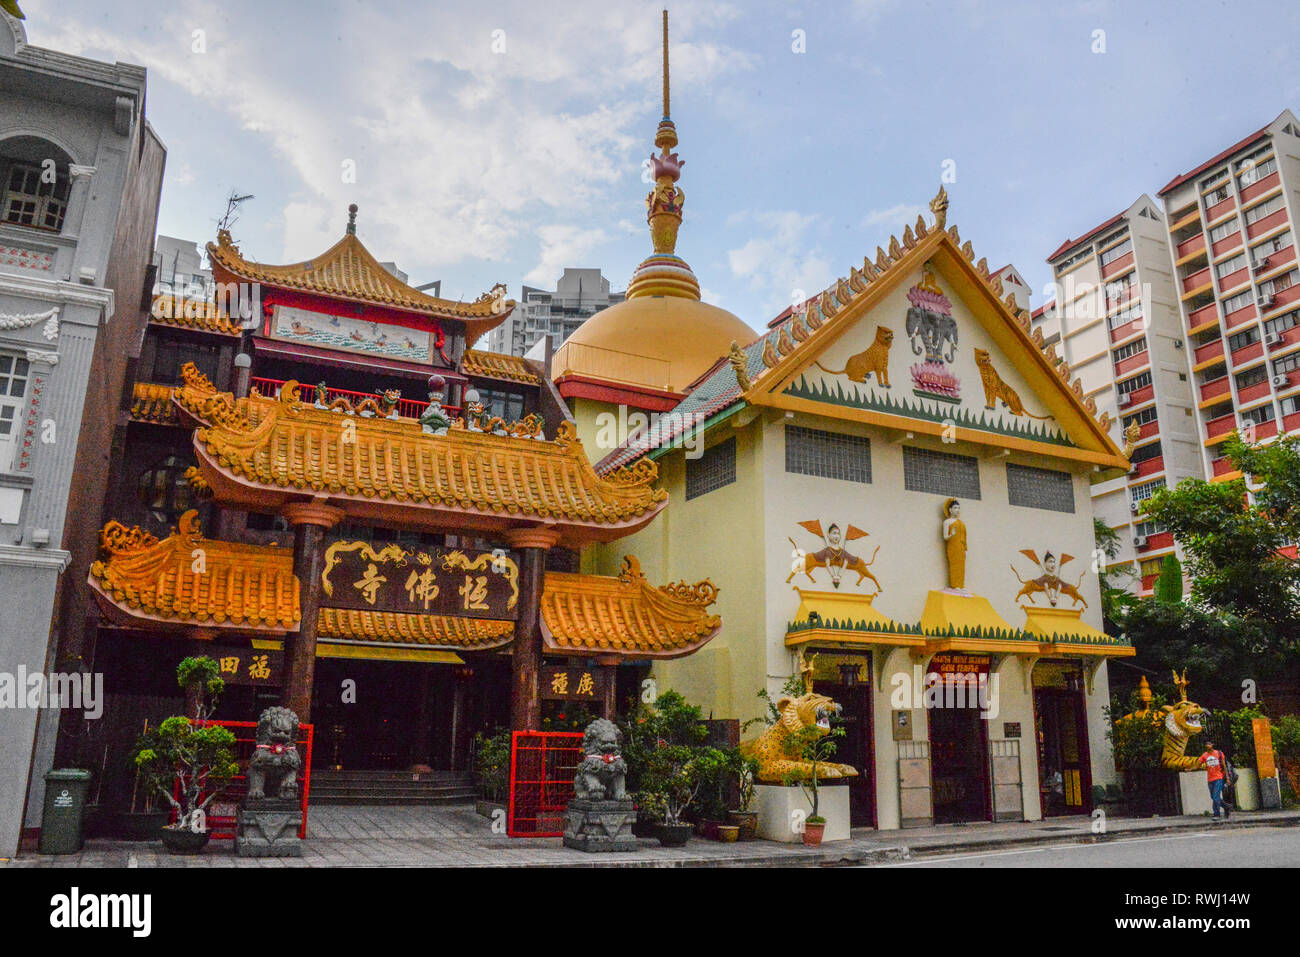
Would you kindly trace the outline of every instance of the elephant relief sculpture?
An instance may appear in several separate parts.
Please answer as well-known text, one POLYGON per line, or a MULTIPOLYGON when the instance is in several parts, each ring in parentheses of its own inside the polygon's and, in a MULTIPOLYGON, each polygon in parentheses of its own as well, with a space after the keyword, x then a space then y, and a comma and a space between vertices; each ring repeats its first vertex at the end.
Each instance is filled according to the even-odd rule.
POLYGON ((915 355, 925 354, 927 362, 954 362, 958 343, 958 330, 956 322, 952 316, 944 315, 913 305, 906 313, 906 331, 915 355))

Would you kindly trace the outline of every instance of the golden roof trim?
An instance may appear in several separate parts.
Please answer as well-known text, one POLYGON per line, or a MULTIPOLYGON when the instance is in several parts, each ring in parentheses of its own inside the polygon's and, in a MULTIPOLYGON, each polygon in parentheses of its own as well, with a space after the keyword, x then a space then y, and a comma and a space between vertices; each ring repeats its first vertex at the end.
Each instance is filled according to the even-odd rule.
POLYGON ((469 304, 430 296, 402 282, 383 267, 353 233, 349 232, 331 247, 313 259, 285 265, 262 264, 245 259, 227 230, 218 230, 217 243, 207 243, 206 248, 213 265, 245 280, 374 305, 467 322, 480 334, 501 323, 515 307, 515 301, 505 298, 506 288, 501 282, 469 304))
POLYGON ((548 572, 542 598, 542 635, 548 652, 578 656, 612 654, 635 658, 673 658, 689 655, 714 637, 721 628, 721 617, 707 610, 716 600, 719 589, 708 579, 692 584, 683 581, 655 587, 649 583, 636 558, 625 556, 619 577, 548 572))
POLYGON ((158 294, 153 297, 149 322, 172 327, 236 337, 242 334, 241 325, 221 312, 215 301, 189 299, 171 294, 158 294))
POLYGON ((155 424, 180 425, 180 420, 172 400, 173 387, 168 385, 145 382, 136 382, 133 386, 133 400, 129 415, 133 420, 155 424))
POLYGON ((539 385, 542 379, 531 367, 526 359, 522 357, 473 349, 469 349, 463 354, 460 370, 464 375, 497 379, 533 385, 539 385))

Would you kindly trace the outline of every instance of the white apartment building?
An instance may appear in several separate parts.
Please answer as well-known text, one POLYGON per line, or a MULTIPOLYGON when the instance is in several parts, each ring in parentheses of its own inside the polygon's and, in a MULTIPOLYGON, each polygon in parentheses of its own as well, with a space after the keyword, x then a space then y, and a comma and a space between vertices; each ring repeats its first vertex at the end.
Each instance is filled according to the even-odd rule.
POLYGON ((597 268, 565 268, 553 291, 523 285, 519 303, 506 321, 489 334, 488 347, 490 351, 523 356, 544 336, 551 336, 553 349, 558 348, 586 319, 605 308, 625 300, 625 292, 610 292, 610 283, 597 268))

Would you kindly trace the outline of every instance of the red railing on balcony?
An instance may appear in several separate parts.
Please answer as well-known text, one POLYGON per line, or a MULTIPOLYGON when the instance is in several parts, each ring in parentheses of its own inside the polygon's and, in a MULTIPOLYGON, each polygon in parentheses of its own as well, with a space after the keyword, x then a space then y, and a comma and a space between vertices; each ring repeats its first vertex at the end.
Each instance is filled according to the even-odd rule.
MULTIPOLYGON (((1295 283, 1290 286, 1273 294, 1271 304, 1265 306, 1265 312, 1272 312, 1287 307, 1300 300, 1300 283, 1295 283)), ((1266 296, 1265 302, 1269 301, 1266 296)))
POLYGON ((1140 462, 1137 466, 1137 476, 1140 478, 1164 471, 1163 454, 1140 462))
POLYGON ((1276 418, 1267 422, 1261 423, 1255 427, 1255 440, 1260 441, 1265 440, 1277 435, 1278 429, 1276 418))
POLYGON ((1228 274, 1220 279, 1218 288, 1221 294, 1240 286, 1249 281, 1250 277, 1249 272, 1245 266, 1228 274))
POLYGON ((1240 193, 1243 203, 1248 202, 1274 189, 1280 182, 1279 172, 1275 171, 1262 179, 1242 189, 1240 193))
POLYGON ((1249 345, 1233 351, 1231 357, 1234 366, 1239 366, 1251 360, 1262 356, 1263 352, 1263 345, 1262 341, 1258 341, 1249 345))
POLYGON ((1148 365, 1150 360, 1148 349, 1143 349, 1142 351, 1115 362, 1115 372, 1117 376, 1123 375, 1134 372, 1148 365))
POLYGON ((1242 233, 1239 229, 1238 231, 1212 244, 1211 249, 1212 255, 1216 258, 1233 249, 1240 246, 1243 241, 1242 233))
POLYGON ((1174 541, 1172 532, 1165 531, 1148 536, 1145 551, 1151 551, 1173 547, 1174 541))
POLYGON ((1288 415, 1284 416, 1282 421, 1285 432, 1289 434, 1300 430, 1300 412, 1296 412, 1288 415))
MULTIPOLYGON (((379 403, 380 395, 372 393, 366 393, 334 388, 326 386, 326 404, 332 403, 335 399, 342 398, 348 401, 354 407, 366 399, 372 399, 379 403)), ((430 403, 420 400, 403 398, 398 400, 397 410, 399 417, 418 419, 430 403)), ((250 383, 263 395, 275 397, 286 380, 252 377, 250 383)), ((300 399, 311 404, 316 399, 314 387, 300 382, 300 399)), ((457 416, 461 411, 460 407, 443 405, 443 408, 452 416, 457 416)))
POLYGON ((1222 476, 1228 474, 1234 470, 1231 460, 1226 457, 1223 457, 1212 460, 1212 471, 1214 476, 1222 476))
POLYGON ((1104 266, 1101 271, 1102 278, 1106 279, 1119 274, 1132 267, 1134 260, 1134 253, 1131 251, 1104 266))
POLYGON ((1138 440, 1146 439, 1158 434, 1159 430, 1159 424, 1157 419, 1143 424, 1139 427, 1138 440))
POLYGON ((1287 220, 1286 208, 1282 208, 1246 227, 1247 237, 1254 238, 1264 234, 1284 224, 1287 220))
POLYGON ((1239 388, 1237 395, 1237 403, 1244 404, 1266 396, 1270 394, 1271 386, 1269 380, 1267 379, 1244 388, 1239 388))
POLYGON ((1206 422, 1206 438, 1209 439, 1228 434, 1237 428, 1236 415, 1230 412, 1229 414, 1217 417, 1206 422))
POLYGON ((1206 238, 1204 233, 1199 233, 1194 236, 1178 244, 1176 248, 1177 255, 1176 258, 1181 259, 1194 253, 1205 249, 1206 243, 1206 238))
POLYGON ((1206 221, 1212 223, 1226 214, 1230 211, 1235 208, 1235 200, 1231 196, 1226 199, 1208 207, 1206 213, 1206 221))
POLYGON ((1255 305, 1250 303, 1232 312, 1227 314, 1224 318, 1225 325, 1230 329, 1240 325, 1255 318, 1258 314, 1255 305))
POLYGON ((1151 575, 1143 576, 1141 579, 1141 591, 1145 593, 1153 591, 1154 584, 1159 574, 1153 574, 1151 575))
POLYGON ((1153 397, 1154 391, 1152 384, 1127 392, 1128 402, 1124 403, 1123 396, 1119 396, 1121 409, 1134 408, 1150 400, 1153 397))
POLYGON ((1110 336, 1112 343, 1118 342, 1122 340, 1130 337, 1142 331, 1144 319, 1139 318, 1126 323, 1111 330, 1110 336))
POLYGON ((1212 301, 1209 303, 1188 312, 1188 321, 1189 329, 1195 330, 1202 326, 1206 326, 1217 321, 1218 316, 1216 303, 1212 301))
POLYGON ((1194 355, 1196 365, 1224 355, 1225 348, 1223 339, 1219 338, 1196 348, 1194 355))
POLYGON ((1231 392, 1230 381, 1229 377, 1223 375, 1223 377, 1201 385, 1200 390, 1201 402, 1220 397, 1229 396, 1231 392))
POLYGON ((1182 289, 1184 293, 1188 293, 1195 289, 1204 287, 1210 285, 1210 269, 1206 267, 1185 276, 1182 281, 1182 289))
POLYGON ((1295 260, 1296 256, 1295 245, 1293 244, 1275 252, 1271 252, 1259 258, 1257 274, 1272 271, 1295 260))

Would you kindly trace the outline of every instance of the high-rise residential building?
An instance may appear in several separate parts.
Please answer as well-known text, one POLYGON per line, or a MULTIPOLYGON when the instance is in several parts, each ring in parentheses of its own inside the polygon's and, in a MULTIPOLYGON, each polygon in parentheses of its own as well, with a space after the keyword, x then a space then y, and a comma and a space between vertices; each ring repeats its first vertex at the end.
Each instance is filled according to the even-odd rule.
POLYGON ((1257 441, 1300 432, 1300 286, 1294 241, 1296 217, 1300 210, 1300 121, 1287 109, 1272 122, 1170 182, 1160 192, 1168 218, 1169 256, 1177 277, 1179 309, 1195 391, 1198 454, 1206 479, 1221 480, 1237 476, 1220 448, 1232 431, 1240 429, 1257 441))
POLYGON ((597 268, 565 268, 553 292, 524 285, 518 307, 510 318, 490 334, 489 347, 490 351, 523 356, 544 336, 551 336, 553 348, 557 348, 587 319, 601 310, 625 300, 625 292, 610 292, 610 283, 597 268))
POLYGON ((1175 551, 1172 533, 1140 516, 1140 503, 1160 488, 1202 474, 1189 371, 1164 218, 1153 198, 1143 193, 1131 206, 1075 239, 1065 240, 1047 259, 1055 276, 1056 298, 1033 313, 1030 321, 1049 342, 1055 341, 1086 396, 1113 419, 1112 438, 1128 449, 1133 468, 1127 473, 1105 472, 1095 474, 1092 489, 1096 516, 1120 532, 1120 549, 1113 562, 1136 573, 1129 583, 1136 591, 1149 592, 1164 556, 1175 551))
POLYGON ((196 242, 160 234, 156 239, 153 260, 155 272, 153 291, 155 295, 170 295, 177 298, 206 300, 213 299, 215 291, 211 270, 203 268, 203 256, 196 242))

